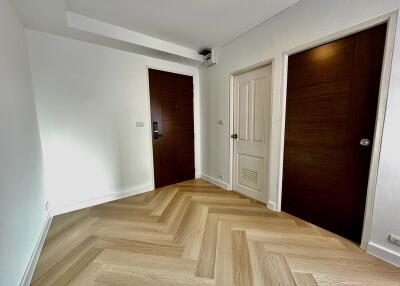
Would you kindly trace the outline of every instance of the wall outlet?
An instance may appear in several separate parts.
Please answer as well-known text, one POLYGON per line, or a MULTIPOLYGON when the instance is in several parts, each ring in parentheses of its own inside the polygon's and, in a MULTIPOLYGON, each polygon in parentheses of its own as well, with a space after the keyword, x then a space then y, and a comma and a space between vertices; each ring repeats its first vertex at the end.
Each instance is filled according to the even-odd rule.
POLYGON ((225 121, 220 119, 219 121, 218 119, 218 124, 222 126, 225 124, 225 121))
POLYGON ((224 176, 220 174, 219 173, 218 178, 223 180, 224 178, 224 176))
POLYGON ((145 123, 144 125, 144 122, 136 122, 136 127, 144 127, 145 123))
POLYGON ((400 236, 397 236, 392 234, 390 235, 389 236, 389 241, 393 244, 400 247, 400 236))

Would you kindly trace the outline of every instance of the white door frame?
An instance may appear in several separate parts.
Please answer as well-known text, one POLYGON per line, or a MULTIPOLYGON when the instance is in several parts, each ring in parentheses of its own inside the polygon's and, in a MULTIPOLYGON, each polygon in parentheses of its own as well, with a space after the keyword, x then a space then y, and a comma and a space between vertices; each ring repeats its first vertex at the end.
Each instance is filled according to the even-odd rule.
MULTIPOLYGON (((235 77, 247 72, 266 66, 271 65, 271 91, 270 95, 267 99, 266 104, 270 107, 266 111, 268 116, 270 116, 270 125, 267 129, 268 134, 266 134, 266 138, 271 138, 272 134, 271 132, 272 120, 272 101, 273 87, 274 59, 270 59, 245 68, 241 69, 230 74, 229 79, 230 88, 229 89, 229 136, 234 133, 234 81, 235 77)), ((230 159, 229 166, 229 190, 233 190, 234 162, 234 139, 230 137, 229 144, 230 159)), ((266 181, 265 186, 266 190, 266 199, 268 203, 269 187, 270 179, 269 181, 270 167, 271 163, 270 160, 271 148, 269 148, 266 153, 269 159, 266 163, 266 181)), ((271 147, 269 143, 267 146, 271 147)))
POLYGON ((385 118, 392 61, 395 39, 398 11, 395 11, 384 15, 323 38, 287 51, 283 52, 283 80, 281 108, 281 133, 279 145, 280 150, 279 169, 277 195, 276 210, 281 211, 282 191, 283 161, 286 111, 287 86, 288 64, 288 60, 289 56, 315 47, 356 33, 371 28, 380 24, 387 23, 387 30, 384 54, 379 95, 379 100, 377 106, 377 113, 370 168, 367 193, 367 197, 365 209, 364 221, 361 245, 362 250, 366 248, 369 241, 372 221, 372 217, 376 188, 378 171, 382 139, 384 123, 385 118))
POLYGON ((153 145, 153 139, 151 119, 150 87, 149 78, 149 69, 153 69, 177 74, 191 76, 193 80, 193 109, 194 117, 193 115, 194 125, 194 150, 195 174, 195 178, 201 178, 201 166, 200 129, 200 89, 199 72, 187 72, 184 68, 180 69, 178 68, 174 69, 161 64, 157 65, 153 64, 154 65, 146 65, 147 96, 148 110, 149 133, 150 151, 152 179, 152 185, 154 190, 155 188, 154 160, 153 145))

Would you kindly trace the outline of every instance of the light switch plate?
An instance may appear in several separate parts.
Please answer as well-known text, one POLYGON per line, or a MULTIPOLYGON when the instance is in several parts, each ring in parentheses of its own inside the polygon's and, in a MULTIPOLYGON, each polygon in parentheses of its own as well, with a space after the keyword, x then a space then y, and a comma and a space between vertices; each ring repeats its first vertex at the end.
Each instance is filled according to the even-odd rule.
POLYGON ((136 122, 136 127, 144 127, 144 122, 136 122))
POLYGON ((392 234, 390 235, 389 236, 389 241, 393 244, 397 246, 400 246, 400 237, 392 234))

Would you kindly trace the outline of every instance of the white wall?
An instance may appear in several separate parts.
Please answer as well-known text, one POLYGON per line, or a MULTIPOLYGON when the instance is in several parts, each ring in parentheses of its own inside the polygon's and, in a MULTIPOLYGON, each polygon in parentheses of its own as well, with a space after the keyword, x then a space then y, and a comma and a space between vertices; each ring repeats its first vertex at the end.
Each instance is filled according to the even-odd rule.
POLYGON ((42 184, 42 158, 40 140, 33 94, 32 82, 29 69, 24 30, 11 5, 8 0, 0 0, 0 137, 0 258, 0 285, 19 285, 42 229, 45 212, 45 202, 42 184))
MULTIPOLYGON (((214 67, 201 69, 202 85, 202 124, 203 128, 202 151, 203 173, 214 178, 222 174, 225 178, 225 183, 229 183, 229 124, 222 126, 217 124, 218 119, 222 119, 229 123, 229 77, 231 73, 267 60, 273 60, 273 97, 271 162, 269 196, 271 203, 278 205, 278 193, 280 189, 281 175, 281 160, 282 144, 281 139, 283 128, 281 120, 282 111, 284 52, 328 36, 376 17, 393 11, 400 8, 400 1, 396 0, 305 0, 267 21, 233 41, 218 49, 218 63, 214 67)), ((389 243, 387 237, 389 233, 400 235, 400 214, 398 210, 400 203, 400 157, 398 124, 400 120, 400 29, 398 29, 396 39, 389 91, 387 115, 385 120, 382 149, 372 226, 371 241, 379 247, 395 253, 400 253, 399 248, 389 243)))
MULTIPOLYGON (((124 192, 134 193, 153 189, 153 174, 150 129, 150 114, 147 71, 147 66, 157 67, 166 70, 195 75, 195 131, 199 136, 198 77, 198 68, 168 62, 39 32, 27 30, 27 37, 44 157, 46 191, 52 209, 61 212, 84 206, 88 201, 99 202, 113 198, 124 192), (145 127, 136 127, 136 122, 145 122, 145 127)), ((199 142, 196 142, 196 170, 200 170, 199 142)))

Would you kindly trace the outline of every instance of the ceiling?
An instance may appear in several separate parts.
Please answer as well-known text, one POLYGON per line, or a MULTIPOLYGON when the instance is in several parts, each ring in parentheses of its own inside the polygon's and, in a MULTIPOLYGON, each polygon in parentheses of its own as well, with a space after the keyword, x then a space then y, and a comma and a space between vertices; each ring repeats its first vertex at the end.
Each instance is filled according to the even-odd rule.
POLYGON ((68 12, 72 12, 103 23, 111 24, 123 31, 136 32, 135 37, 141 34, 192 50, 197 51, 203 48, 217 48, 291 6, 300 0, 146 0, 13 0, 17 11, 26 28, 36 30, 132 52, 189 64, 198 64, 198 60, 188 59, 181 56, 152 47, 147 47, 132 41, 125 41, 83 29, 75 29, 68 24, 67 17, 68 12))
POLYGON ((67 0, 67 6, 70 11, 112 24, 168 41, 190 48, 198 50, 205 47, 212 48, 219 46, 231 40, 267 19, 284 10, 299 0, 179 0, 67 0))

